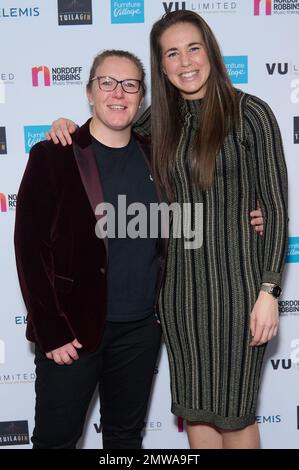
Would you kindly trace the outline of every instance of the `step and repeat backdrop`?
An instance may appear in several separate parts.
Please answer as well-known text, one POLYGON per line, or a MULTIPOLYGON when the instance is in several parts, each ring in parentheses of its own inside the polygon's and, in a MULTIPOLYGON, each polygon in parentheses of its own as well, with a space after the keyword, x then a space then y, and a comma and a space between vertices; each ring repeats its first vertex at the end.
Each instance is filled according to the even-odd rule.
MULTIPOLYGON (((30 448, 30 437, 34 424, 34 392, 35 370, 31 345, 25 340, 26 312, 21 296, 16 272, 13 243, 14 220, 18 189, 31 147, 40 140, 54 119, 60 116, 70 117, 79 124, 85 122, 90 113, 85 94, 85 87, 93 57, 102 49, 120 48, 135 52, 143 61, 147 71, 147 80, 149 85, 149 33, 152 25, 164 12, 176 9, 190 9, 202 15, 216 34, 232 81, 238 87, 267 101, 276 115, 282 132, 289 173, 290 198, 290 215, 289 246, 283 296, 280 302, 280 335, 269 344, 265 359, 260 397, 256 420, 260 424, 262 448, 299 448, 299 212, 297 208, 299 195, 298 175, 299 167, 299 0, 179 1, 146 0, 132 1, 96 0, 0 0, 0 447, 5 448, 30 448)), ((169 378, 166 352, 163 346, 156 369, 151 404, 145 428, 144 448, 187 448, 188 444, 183 420, 175 418, 170 412, 169 378)), ((101 448, 101 432, 98 400, 95 396, 89 411, 80 448, 101 448)), ((145 106, 150 103, 150 91, 145 106)))

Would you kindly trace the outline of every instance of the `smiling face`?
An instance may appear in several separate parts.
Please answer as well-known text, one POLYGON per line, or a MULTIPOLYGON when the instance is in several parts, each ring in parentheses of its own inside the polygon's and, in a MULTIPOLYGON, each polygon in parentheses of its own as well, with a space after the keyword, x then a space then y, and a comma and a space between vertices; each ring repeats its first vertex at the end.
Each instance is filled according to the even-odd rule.
MULTIPOLYGON (((97 134, 105 136, 114 132, 130 132, 132 123, 143 100, 142 88, 136 93, 126 93, 122 88, 120 83, 113 91, 104 91, 100 89, 97 80, 93 80, 91 85, 87 90, 88 99, 93 108, 93 122, 94 126, 97 130, 97 134)), ((117 80, 134 79, 141 80, 141 74, 135 63, 126 57, 111 56, 105 58, 96 69, 95 76, 111 77, 117 80)))
POLYGON ((163 71, 172 85, 177 88, 185 99, 201 99, 205 94, 207 81, 210 74, 210 63, 205 48, 200 30, 194 24, 187 22, 182 22, 173 25, 164 31, 160 39, 160 44, 162 52, 162 61, 163 71))

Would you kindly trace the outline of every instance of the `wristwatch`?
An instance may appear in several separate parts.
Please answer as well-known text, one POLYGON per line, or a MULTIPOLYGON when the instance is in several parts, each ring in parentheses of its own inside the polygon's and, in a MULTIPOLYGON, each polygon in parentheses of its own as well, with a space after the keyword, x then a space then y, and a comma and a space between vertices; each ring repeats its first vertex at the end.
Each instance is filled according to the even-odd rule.
POLYGON ((275 298, 277 299, 278 298, 281 296, 282 290, 280 286, 276 285, 268 285, 262 284, 261 287, 261 291, 264 291, 270 294, 275 298))

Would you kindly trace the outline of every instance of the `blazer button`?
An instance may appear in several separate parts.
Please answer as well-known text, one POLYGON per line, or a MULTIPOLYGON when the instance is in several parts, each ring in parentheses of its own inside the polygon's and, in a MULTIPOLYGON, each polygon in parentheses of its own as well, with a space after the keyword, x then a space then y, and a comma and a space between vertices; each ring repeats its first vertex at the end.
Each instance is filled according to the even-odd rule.
POLYGON ((101 274, 105 274, 105 268, 100 268, 100 270, 101 274))

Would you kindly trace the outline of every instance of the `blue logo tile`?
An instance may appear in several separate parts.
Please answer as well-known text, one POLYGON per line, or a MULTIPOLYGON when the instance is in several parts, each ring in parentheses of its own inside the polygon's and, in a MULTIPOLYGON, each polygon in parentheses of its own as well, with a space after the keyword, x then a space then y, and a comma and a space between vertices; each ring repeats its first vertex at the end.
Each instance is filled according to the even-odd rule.
POLYGON ((299 261, 299 237, 289 237, 288 242, 288 248, 287 259, 287 263, 298 263, 299 261))
POLYGON ((230 79, 233 84, 241 84, 248 83, 248 56, 224 56, 224 62, 226 66, 230 79))
POLYGON ((134 1, 121 1, 111 0, 111 24, 138 23, 144 23, 144 0, 134 1))
POLYGON ((46 132, 52 127, 49 125, 41 125, 39 126, 25 126, 24 129, 25 151, 27 153, 29 153, 33 145, 43 140, 45 140, 45 132, 46 132))

